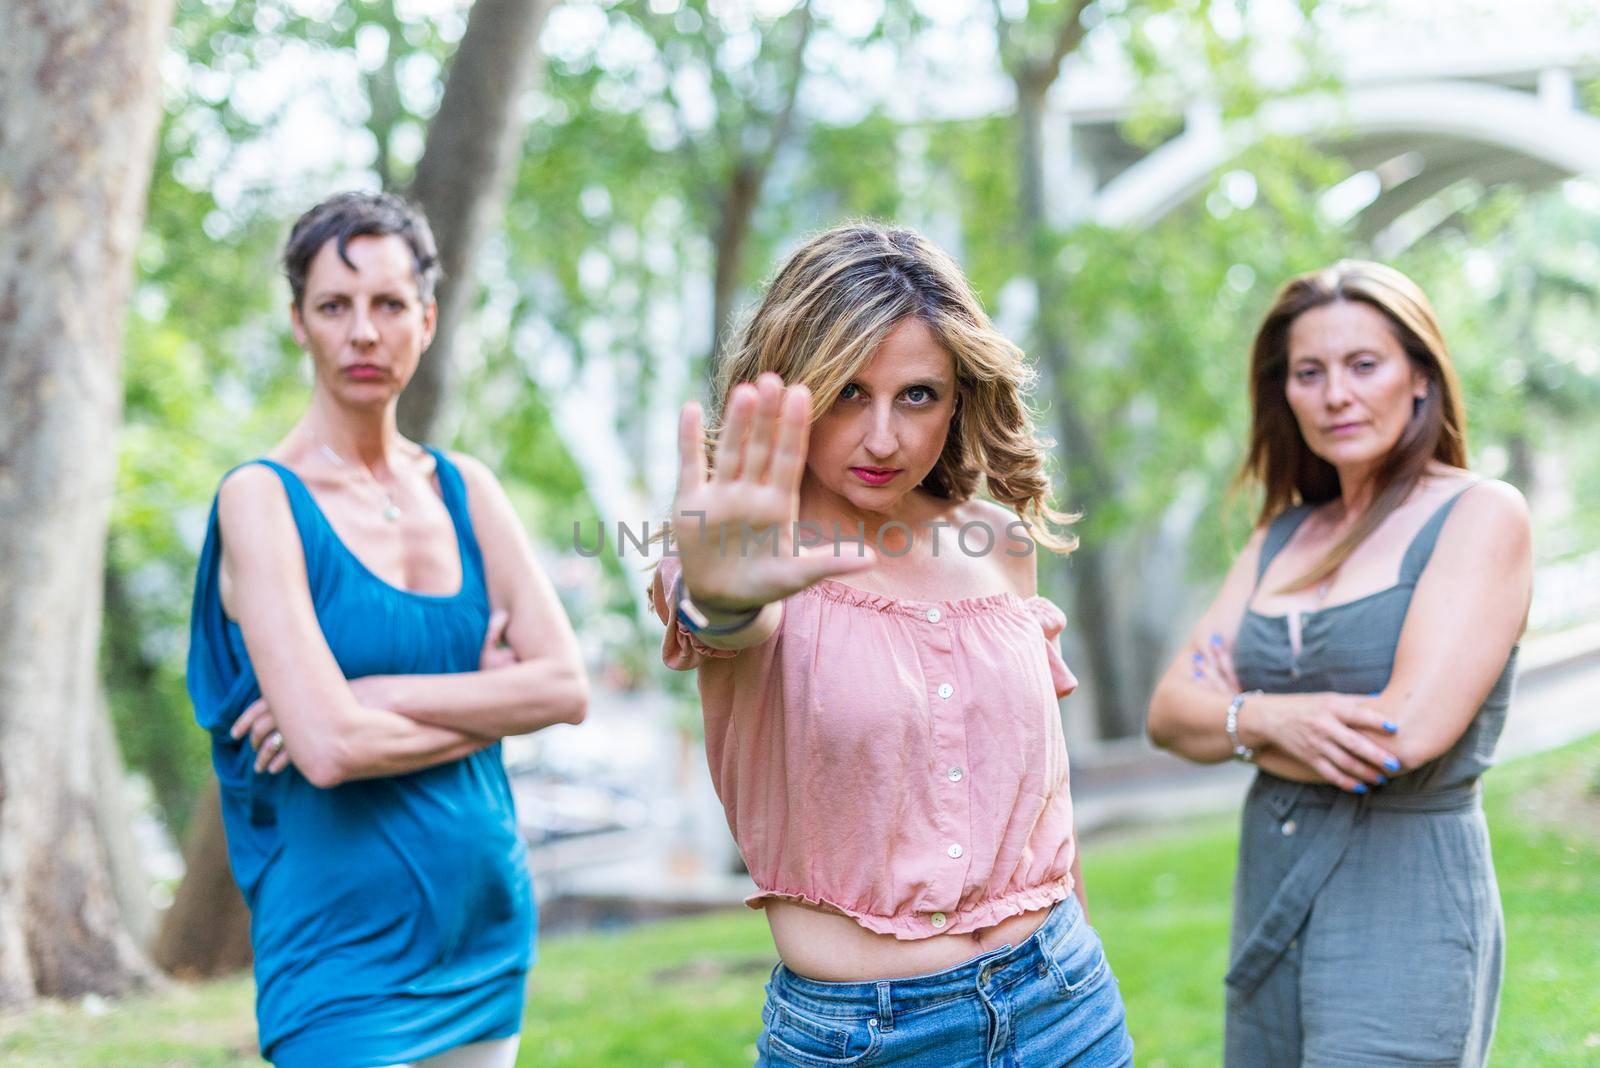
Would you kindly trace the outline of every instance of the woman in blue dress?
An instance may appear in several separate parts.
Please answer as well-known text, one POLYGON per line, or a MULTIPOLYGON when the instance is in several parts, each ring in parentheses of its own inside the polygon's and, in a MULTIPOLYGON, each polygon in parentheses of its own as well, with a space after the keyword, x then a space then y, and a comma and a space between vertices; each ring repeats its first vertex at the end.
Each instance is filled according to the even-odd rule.
POLYGON ((500 738, 584 718, 588 688, 575 636, 502 489, 482 463, 407 441, 396 428, 396 402, 433 335, 436 252, 426 221, 403 201, 385 195, 343 194, 314 207, 295 224, 285 252, 295 338, 311 357, 315 383, 305 416, 263 459, 237 467, 222 480, 200 560, 192 618, 189 683, 199 723, 210 732, 232 868, 251 910, 262 1056, 284 1066, 509 1065, 514 1061, 535 931, 531 887, 500 752, 500 738))

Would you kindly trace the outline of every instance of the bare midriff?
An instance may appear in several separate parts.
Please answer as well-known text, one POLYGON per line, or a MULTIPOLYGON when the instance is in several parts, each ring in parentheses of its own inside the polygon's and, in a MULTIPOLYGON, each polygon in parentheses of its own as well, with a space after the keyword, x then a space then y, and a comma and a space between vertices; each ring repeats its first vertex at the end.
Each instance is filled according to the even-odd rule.
POLYGON ((947 969, 1007 945, 1017 945, 1028 938, 1044 921, 1050 910, 1046 908, 1013 916, 983 930, 908 940, 868 930, 849 917, 834 911, 782 899, 769 899, 764 906, 779 955, 786 967, 801 976, 828 982, 860 982, 921 976, 947 969))

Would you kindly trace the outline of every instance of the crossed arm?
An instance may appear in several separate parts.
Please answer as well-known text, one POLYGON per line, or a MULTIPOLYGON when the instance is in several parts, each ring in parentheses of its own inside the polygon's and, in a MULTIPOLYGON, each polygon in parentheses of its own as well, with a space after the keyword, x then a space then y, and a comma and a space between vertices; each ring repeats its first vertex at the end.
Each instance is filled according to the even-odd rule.
MULTIPOLYGON (((394 775, 460 759, 508 735, 526 733, 557 722, 580 722, 586 712, 587 685, 577 641, 553 590, 537 564, 511 505, 487 468, 465 457, 457 457, 484 563, 489 598, 497 613, 481 670, 445 675, 375 676, 346 681, 325 640, 312 603, 300 540, 281 484, 271 472, 255 465, 235 472, 221 487, 219 506, 224 568, 233 607, 263 694, 235 723, 235 736, 249 732, 256 747, 274 728, 282 734, 284 753, 314 785, 327 788, 349 780, 394 775), (496 649, 495 632, 502 628, 506 649, 496 649)), ((283 765, 262 752, 256 766, 283 765)))
MULTIPOLYGON (((1438 758, 1459 739, 1494 684, 1525 625, 1531 592, 1531 532, 1526 506, 1516 489, 1491 481, 1467 491, 1446 522, 1429 563, 1414 590, 1387 687, 1376 696, 1327 693, 1259 695, 1246 700, 1239 713, 1238 733, 1263 768, 1286 779, 1333 783, 1347 790, 1365 789, 1438 758)), ((1156 744, 1199 762, 1220 762, 1232 756, 1232 746, 1223 729, 1226 709, 1239 684, 1232 674, 1230 650, 1251 595, 1264 531, 1258 530, 1234 563, 1222 589, 1158 684, 1149 707, 1148 732, 1156 744)))

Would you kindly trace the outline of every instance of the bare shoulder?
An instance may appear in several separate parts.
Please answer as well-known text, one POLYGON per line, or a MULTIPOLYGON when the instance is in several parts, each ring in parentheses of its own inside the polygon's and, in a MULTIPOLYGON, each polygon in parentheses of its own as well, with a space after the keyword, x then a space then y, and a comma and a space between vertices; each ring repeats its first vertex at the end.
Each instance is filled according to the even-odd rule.
POLYGON ((1483 516, 1498 515, 1508 519, 1526 519, 1529 515, 1526 501, 1522 493, 1514 486, 1500 479, 1482 479, 1464 489, 1458 508, 1473 508, 1473 514, 1483 516))
POLYGON ((1254 529, 1244 545, 1235 556, 1220 588, 1195 629, 1196 641, 1201 633, 1235 633, 1255 590, 1262 548, 1269 525, 1264 523, 1254 529))
POLYGON ((497 484, 495 477, 486 464, 469 454, 449 449, 445 454, 452 464, 456 466, 465 480, 497 484))
POLYGON ((1440 535, 1455 541, 1478 545, 1531 543, 1531 517, 1525 498, 1517 488, 1499 479, 1484 479, 1463 490, 1440 535))
POLYGON ((523 523, 503 486, 487 465, 472 456, 452 451, 446 454, 459 471, 467 493, 467 502, 477 540, 485 561, 492 592, 502 597, 514 596, 504 584, 510 582, 514 588, 517 582, 539 574, 539 566, 532 554, 523 523))
POLYGON ((218 492, 218 516, 224 526, 240 529, 253 529, 265 524, 270 525, 291 516, 283 483, 276 473, 263 464, 252 463, 241 466, 228 473, 221 482, 218 492))
POLYGON ((952 510, 952 521, 962 524, 971 523, 982 523, 990 527, 996 534, 1003 533, 1007 525, 1018 520, 1018 516, 1010 509, 996 502, 986 499, 974 497, 956 504, 952 510))
POLYGON ((1234 567, 1247 567, 1252 570, 1259 561, 1263 546, 1271 523, 1263 523, 1254 528, 1244 544, 1234 558, 1234 567))
POLYGON ((502 485, 489 467, 481 461, 467 454, 451 451, 445 454, 456 467, 468 492, 469 504, 479 506, 473 511, 476 518, 479 509, 498 514, 510 510, 509 500, 502 485))
POLYGON ((279 575, 302 559, 300 537, 285 487, 276 472, 261 464, 249 464, 233 470, 224 479, 218 490, 218 519, 224 565, 223 596, 225 607, 230 607, 232 568, 244 568, 242 573, 266 576, 279 575))
POLYGON ((994 501, 972 498, 955 506, 950 521, 959 528, 975 524, 987 529, 987 538, 968 534, 965 544, 972 550, 979 549, 980 543, 988 545, 986 556, 1003 575, 1010 590, 1023 598, 1033 597, 1037 592, 1038 548, 1025 525, 1014 511, 994 501))

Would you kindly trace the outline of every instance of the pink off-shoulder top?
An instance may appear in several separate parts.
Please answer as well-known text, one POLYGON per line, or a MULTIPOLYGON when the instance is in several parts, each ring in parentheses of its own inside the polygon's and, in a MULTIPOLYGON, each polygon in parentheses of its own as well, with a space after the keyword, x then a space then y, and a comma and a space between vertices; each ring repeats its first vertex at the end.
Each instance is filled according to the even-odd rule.
POLYGON ((1017 914, 1049 906, 1070 894, 1075 846, 1068 763, 1057 701, 1077 686, 1058 648, 1066 617, 1049 599, 1005 594, 949 601, 918 601, 880 595, 826 579, 784 600, 781 626, 765 643, 735 652, 711 648, 682 629, 670 607, 681 561, 664 556, 650 590, 656 612, 667 625, 662 658, 674 670, 697 669, 711 776, 737 844, 758 889, 745 902, 755 909, 774 897, 831 907, 870 930, 909 940, 982 929, 1017 914))

